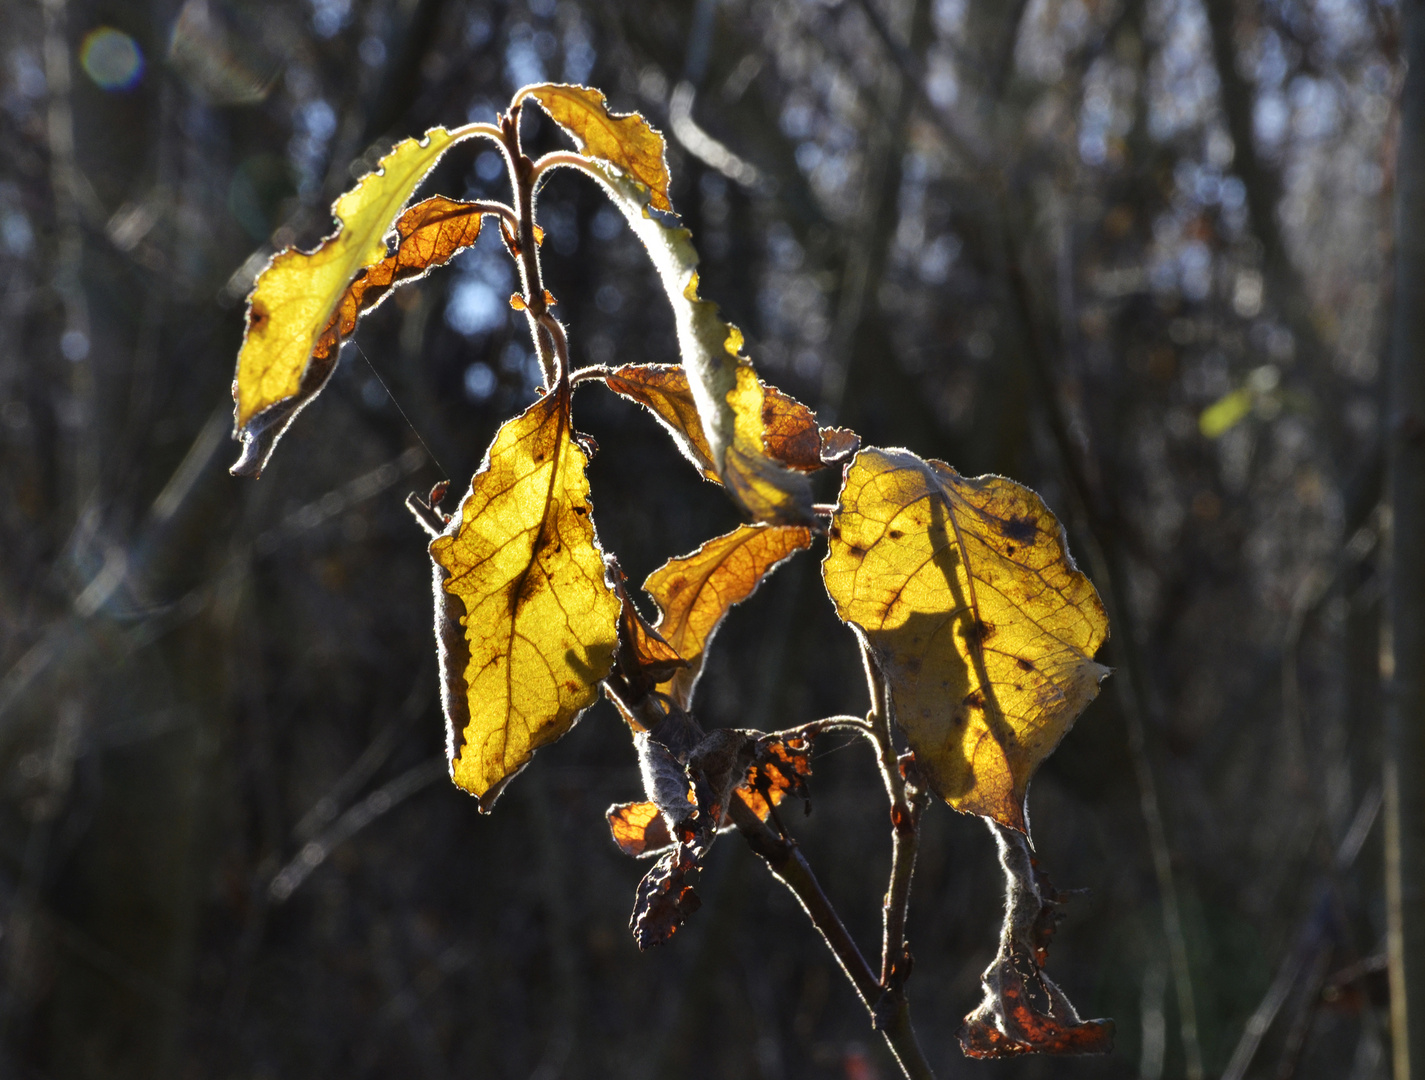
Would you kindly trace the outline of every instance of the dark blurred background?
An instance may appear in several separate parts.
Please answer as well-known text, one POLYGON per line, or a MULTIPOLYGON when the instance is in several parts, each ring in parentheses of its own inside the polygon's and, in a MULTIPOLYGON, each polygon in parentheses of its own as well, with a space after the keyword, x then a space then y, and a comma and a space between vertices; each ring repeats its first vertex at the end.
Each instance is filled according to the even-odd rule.
MULTIPOLYGON (((1380 371, 1388 309, 1399 15, 1393 0, 18 0, 0 6, 0 1076, 26 1078, 719 1077, 891 1079, 896 1067, 804 915, 735 836, 716 845, 699 887, 705 905, 668 947, 640 956, 626 926, 641 865, 613 848, 602 810, 640 793, 627 732, 606 702, 514 782, 489 818, 445 779, 425 538, 400 503, 443 477, 462 491, 499 422, 532 400, 537 372, 524 326, 505 303, 516 282, 496 235, 363 321, 332 380, 256 482, 232 479, 230 385, 250 282, 274 249, 330 231, 329 203, 400 137, 492 115, 527 81, 589 82, 667 133, 674 199, 703 253, 702 292, 744 329, 762 375, 873 442, 1016 478, 1042 492, 1111 609, 1113 677, 1033 785, 1030 805, 1042 866, 1076 897, 1048 965, 1084 1014, 1117 1019, 1117 1051, 1105 1059, 968 1063, 954 1041, 996 945, 1002 883, 984 824, 940 807, 928 813, 909 929, 919 1038, 941 1077, 1382 1077, 1388 1072, 1380 808, 1380 371)), ((722 630, 696 704, 706 724, 774 728, 866 707, 856 652, 819 586, 817 551, 783 568, 722 630)), ((675 361, 672 322, 641 248, 592 185, 564 171, 543 191, 544 265, 578 364, 675 361)), ((576 420, 602 447, 590 470, 600 534, 634 581, 738 520, 638 408, 591 386, 578 392, 576 420)), ((828 737, 818 745, 803 848, 866 951, 876 943, 890 842, 870 751, 828 737)), ((469 143, 450 153, 424 191, 504 195, 499 158, 469 143)), ((547 123, 526 118, 531 145, 558 145, 547 123)))

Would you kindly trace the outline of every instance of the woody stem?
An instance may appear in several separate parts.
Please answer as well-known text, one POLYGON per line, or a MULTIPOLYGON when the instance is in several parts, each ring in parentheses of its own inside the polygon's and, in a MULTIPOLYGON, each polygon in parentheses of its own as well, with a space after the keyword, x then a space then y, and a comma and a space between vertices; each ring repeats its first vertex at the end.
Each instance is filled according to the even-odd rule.
POLYGON ((522 151, 519 129, 520 110, 517 104, 500 119, 501 143, 515 196, 515 207, 518 223, 514 254, 519 267, 526 316, 547 389, 553 389, 568 372, 567 357, 562 363, 556 355, 553 339, 542 322, 547 310, 535 230, 534 197, 537 176, 533 162, 522 151))
POLYGON ((777 834, 751 810, 738 800, 733 800, 730 813, 734 823, 755 853, 763 859, 771 873, 792 892, 838 962, 900 1065, 907 1080, 936 1080, 910 1025, 908 1005, 902 996, 889 1012, 883 1010, 884 994, 882 987, 794 841, 777 834))

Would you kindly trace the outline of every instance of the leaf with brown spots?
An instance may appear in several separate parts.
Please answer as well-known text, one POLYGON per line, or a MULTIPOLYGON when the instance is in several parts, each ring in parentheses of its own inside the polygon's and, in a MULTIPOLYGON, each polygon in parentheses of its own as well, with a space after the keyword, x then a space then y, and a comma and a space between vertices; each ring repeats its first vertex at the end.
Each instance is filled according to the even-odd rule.
POLYGON ((1049 942, 1063 900, 1033 860, 1023 835, 992 824, 1007 881, 1006 912, 998 955, 981 977, 986 998, 965 1020, 958 1035, 963 1052, 971 1058, 1001 1058, 1033 1053, 1061 1055, 1102 1054, 1111 1052, 1115 1024, 1107 1019, 1083 1021, 1065 994, 1043 971, 1049 942))
POLYGON ((708 541, 694 552, 668 561, 648 578, 643 587, 656 601, 662 614, 654 628, 687 664, 658 688, 687 709, 713 636, 730 607, 750 597, 765 577, 790 556, 810 545, 812 532, 804 526, 743 525, 729 533, 708 541))
POLYGON ((431 199, 402 215, 400 210, 447 149, 468 135, 434 127, 421 142, 411 138, 401 142, 331 208, 339 228, 310 253, 289 248, 276 255, 258 277, 250 295, 246 328, 233 385, 236 436, 243 441, 242 455, 231 471, 239 475, 258 475, 294 416, 322 389, 334 369, 341 337, 350 332, 361 312, 375 306, 391 288, 446 260, 479 233, 480 216, 457 209, 462 205, 445 199, 431 199), (399 248, 388 256, 385 238, 398 217, 399 248))
POLYGON ((651 127, 639 113, 614 114, 609 111, 604 94, 597 89, 567 84, 545 84, 523 88, 516 96, 516 102, 526 97, 532 97, 555 122, 574 139, 581 154, 613 164, 649 189, 651 205, 657 210, 672 211, 668 196, 670 179, 665 157, 665 144, 662 135, 651 127))
POLYGON ((1108 635, 1107 617, 1096 591, 1069 556, 1061 526, 1034 492, 1002 477, 964 478, 942 462, 923 460, 906 450, 861 449, 848 469, 832 525, 822 575, 841 618, 864 633, 889 684, 895 715, 933 789, 956 809, 989 817, 1024 832, 1024 802, 1030 778, 1095 694, 1108 669, 1092 659, 1108 635))
POLYGON ((457 784, 481 798, 481 808, 488 810, 508 779, 528 762, 534 751, 564 735, 597 694, 598 684, 612 669, 621 604, 607 581, 588 502, 587 457, 571 431, 567 393, 546 394, 500 429, 458 512, 429 548, 436 567, 436 610, 452 776, 457 784))

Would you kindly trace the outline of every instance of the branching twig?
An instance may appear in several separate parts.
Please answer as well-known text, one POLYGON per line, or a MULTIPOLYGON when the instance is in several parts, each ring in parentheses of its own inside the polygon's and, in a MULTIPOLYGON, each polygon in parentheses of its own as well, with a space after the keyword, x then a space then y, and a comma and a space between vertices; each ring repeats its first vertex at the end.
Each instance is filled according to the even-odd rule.
POLYGON ((795 843, 778 835, 740 802, 734 801, 731 807, 732 820, 755 853, 762 858, 774 876, 794 894, 849 979, 909 1080, 934 1080, 934 1076, 917 1042, 909 1021, 908 1006, 902 997, 897 1008, 882 1019, 877 1008, 883 996, 883 989, 795 843))

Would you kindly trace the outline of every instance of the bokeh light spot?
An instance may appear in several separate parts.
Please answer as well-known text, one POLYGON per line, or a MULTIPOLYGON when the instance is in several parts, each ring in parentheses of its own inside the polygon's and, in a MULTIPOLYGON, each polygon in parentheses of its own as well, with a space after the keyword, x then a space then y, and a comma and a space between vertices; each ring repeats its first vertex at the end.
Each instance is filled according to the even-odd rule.
POLYGON ((144 66, 142 53, 134 39, 113 27, 100 27, 89 32, 82 41, 79 52, 81 66, 99 88, 110 91, 128 90, 134 87, 142 77, 144 66))

